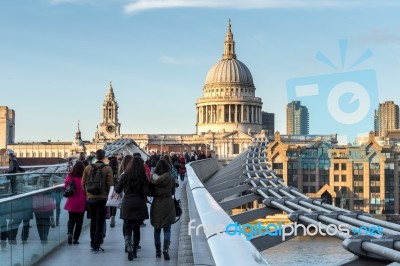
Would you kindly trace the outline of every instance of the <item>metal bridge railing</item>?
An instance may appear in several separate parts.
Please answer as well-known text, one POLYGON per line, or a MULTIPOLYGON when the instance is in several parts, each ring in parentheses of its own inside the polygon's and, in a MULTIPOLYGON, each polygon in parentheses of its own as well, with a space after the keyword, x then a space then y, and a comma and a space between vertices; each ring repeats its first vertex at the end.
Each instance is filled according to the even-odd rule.
MULTIPOLYGON (((68 212, 60 210, 66 201, 63 197, 63 182, 59 183, 58 182, 65 179, 66 173, 24 173, 24 177, 25 183, 35 179, 34 190, 25 192, 20 194, 11 194, 6 197, 0 199, 0 216, 1 246, 0 265, 33 265, 46 255, 50 253, 66 239, 67 231, 68 212), (50 185, 50 179, 59 180, 50 185), (55 223, 59 217, 59 226, 55 223)), ((20 174, 13 175, 1 176, 0 179, 6 178, 7 176, 21 178, 20 174)), ((88 220, 84 220, 84 225, 88 224, 88 220)))
MULTIPOLYGON (((194 162, 187 166, 188 180, 188 189, 192 194, 196 209, 197 209, 206 238, 214 260, 216 265, 269 265, 267 261, 263 258, 258 250, 242 235, 234 235, 234 236, 227 234, 226 229, 227 225, 235 223, 214 199, 205 187, 193 169, 191 164, 202 163, 208 163, 200 161, 198 162, 194 162)), ((191 222, 189 222, 189 230, 191 234, 195 234, 197 228, 191 228, 191 222)))

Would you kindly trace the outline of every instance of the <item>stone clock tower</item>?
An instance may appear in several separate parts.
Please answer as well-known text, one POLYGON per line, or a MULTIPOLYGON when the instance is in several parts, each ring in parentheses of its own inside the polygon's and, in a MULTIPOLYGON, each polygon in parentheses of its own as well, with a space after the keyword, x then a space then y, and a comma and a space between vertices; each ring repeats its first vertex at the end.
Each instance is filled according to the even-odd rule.
POLYGON ((118 121, 118 105, 113 91, 112 82, 110 82, 109 88, 103 105, 102 112, 102 122, 100 123, 96 133, 96 142, 105 142, 112 141, 120 137, 120 124, 118 121))

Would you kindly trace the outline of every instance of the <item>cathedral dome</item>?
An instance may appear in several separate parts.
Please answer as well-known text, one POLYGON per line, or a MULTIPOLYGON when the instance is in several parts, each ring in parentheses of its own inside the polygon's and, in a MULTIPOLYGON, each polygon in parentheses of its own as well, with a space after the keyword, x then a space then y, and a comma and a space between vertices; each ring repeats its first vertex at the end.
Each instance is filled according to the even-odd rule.
POLYGON ((223 59, 218 62, 211 67, 207 75, 205 84, 208 85, 218 83, 238 83, 242 84, 253 85, 253 79, 251 73, 245 64, 240 61, 236 59, 232 58, 233 59, 223 59))

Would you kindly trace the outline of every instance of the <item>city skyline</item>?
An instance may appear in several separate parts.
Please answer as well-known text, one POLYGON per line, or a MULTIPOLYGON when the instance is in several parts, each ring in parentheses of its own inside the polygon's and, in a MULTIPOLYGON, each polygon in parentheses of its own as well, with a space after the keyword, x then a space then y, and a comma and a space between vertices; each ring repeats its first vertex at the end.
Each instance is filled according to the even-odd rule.
MULTIPOLYGON (((373 69, 376 73, 379 102, 392 100, 397 104, 400 94, 396 88, 398 83, 396 73, 400 66, 400 20, 397 15, 400 6, 392 0, 378 5, 369 0, 361 7, 357 1, 326 1, 322 3, 315 1, 254 1, 246 6, 237 1, 230 2, 222 1, 217 5, 210 1, 157 1, 116 1, 110 4, 105 1, 54 0, 50 1, 24 1, 24 6, 10 1, 1 3, 0 7, 7 12, 0 18, 2 33, 0 70, 3 74, 0 103, 16 111, 16 141, 72 141, 79 121, 83 139, 90 140, 94 138, 96 127, 101 121, 101 110, 109 82, 113 82, 114 92, 120 108, 121 133, 195 133, 196 114, 195 101, 201 97, 206 75, 212 65, 221 59, 228 18, 231 18, 237 56, 251 71, 256 89, 256 96, 263 99, 263 111, 275 113, 275 129, 286 134, 286 121, 285 106, 289 101, 286 92, 286 83, 289 79, 337 72, 314 58, 319 50, 336 63, 341 61, 336 40, 346 38, 348 42, 347 62, 353 62, 365 49, 370 49, 374 55, 353 70, 373 69)), ((313 118, 313 113, 310 109, 310 134, 319 134, 318 123, 313 118)), ((369 130, 374 128, 373 121, 369 130)))

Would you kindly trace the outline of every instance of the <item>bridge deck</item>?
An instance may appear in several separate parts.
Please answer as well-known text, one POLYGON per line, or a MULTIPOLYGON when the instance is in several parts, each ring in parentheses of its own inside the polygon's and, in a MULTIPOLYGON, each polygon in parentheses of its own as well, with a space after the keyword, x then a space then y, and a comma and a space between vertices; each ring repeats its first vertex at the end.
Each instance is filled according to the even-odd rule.
MULTIPOLYGON (((90 250, 90 237, 89 226, 83 229, 78 245, 68 245, 66 241, 46 257, 39 261, 37 265, 56 265, 60 266, 81 265, 141 265, 145 266, 150 265, 178 265, 178 251, 180 224, 180 220, 172 226, 172 230, 170 252, 171 260, 167 261, 162 258, 155 258, 155 251, 153 235, 153 228, 150 223, 150 220, 145 220, 146 226, 141 228, 141 239, 140 243, 141 249, 138 253, 138 257, 131 261, 128 260, 127 253, 124 253, 124 241, 122 233, 122 227, 123 221, 117 217, 115 228, 110 228, 108 219, 107 221, 107 230, 106 237, 102 246, 105 250, 105 253, 93 254, 90 250)), ((180 187, 176 192, 177 198, 180 198, 180 187)), ((116 216, 119 217, 119 210, 116 216)))

